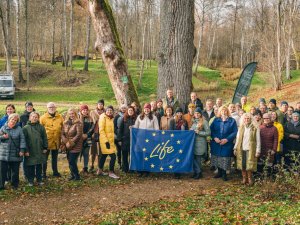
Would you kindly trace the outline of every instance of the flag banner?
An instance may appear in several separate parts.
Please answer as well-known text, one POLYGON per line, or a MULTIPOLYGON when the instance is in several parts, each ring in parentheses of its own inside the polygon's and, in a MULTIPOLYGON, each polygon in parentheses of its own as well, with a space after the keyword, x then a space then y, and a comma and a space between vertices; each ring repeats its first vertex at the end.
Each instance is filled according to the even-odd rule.
POLYGON ((192 172, 193 166, 193 152, 195 135, 194 131, 163 130, 152 130, 132 128, 131 131, 131 139, 130 162, 130 170, 143 171, 156 172, 179 173, 192 172))
POLYGON ((232 103, 240 103, 240 100, 242 96, 247 96, 248 92, 249 91, 252 79, 257 66, 257 62, 254 62, 247 64, 244 68, 242 73, 240 77, 232 100, 232 103))

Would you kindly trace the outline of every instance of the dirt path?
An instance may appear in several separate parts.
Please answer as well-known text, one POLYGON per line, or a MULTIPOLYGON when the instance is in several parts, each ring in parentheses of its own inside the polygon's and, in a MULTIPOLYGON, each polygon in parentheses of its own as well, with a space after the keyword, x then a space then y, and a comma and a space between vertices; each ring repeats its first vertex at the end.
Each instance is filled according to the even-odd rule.
POLYGON ((177 198, 192 194, 197 190, 207 190, 214 187, 224 185, 223 181, 210 178, 212 175, 205 175, 206 178, 196 181, 187 177, 180 180, 176 180, 171 178, 144 178, 138 179, 133 183, 107 187, 84 187, 79 190, 61 193, 47 197, 32 197, 25 199, 16 199, 4 202, 0 202, 0 224, 61 224, 63 223, 74 224, 79 221, 94 221, 94 219, 105 213, 114 212, 140 205, 152 203, 162 199, 177 198))

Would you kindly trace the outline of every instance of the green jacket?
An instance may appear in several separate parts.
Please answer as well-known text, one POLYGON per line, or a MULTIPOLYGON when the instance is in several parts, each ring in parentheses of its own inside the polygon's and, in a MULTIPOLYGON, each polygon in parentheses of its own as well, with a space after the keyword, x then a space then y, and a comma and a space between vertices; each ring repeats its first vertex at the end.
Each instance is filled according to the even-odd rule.
POLYGON ((45 129, 39 122, 35 123, 34 124, 29 121, 28 121, 27 125, 23 127, 23 132, 25 136, 26 143, 29 154, 29 157, 25 157, 25 165, 30 166, 35 165, 42 164, 46 162, 46 154, 43 153, 43 150, 48 148, 48 144, 47 137, 45 129))

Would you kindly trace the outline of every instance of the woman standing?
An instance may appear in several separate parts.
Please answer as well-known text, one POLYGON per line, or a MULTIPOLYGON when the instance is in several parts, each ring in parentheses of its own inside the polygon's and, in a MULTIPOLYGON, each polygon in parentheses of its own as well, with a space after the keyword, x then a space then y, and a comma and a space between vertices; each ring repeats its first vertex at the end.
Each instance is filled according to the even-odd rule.
POLYGON ((194 149, 194 158, 193 165, 194 173, 193 178, 195 179, 199 179, 203 177, 202 172, 201 163, 202 159, 205 159, 205 155, 207 154, 207 138, 211 133, 210 128, 208 123, 203 116, 202 113, 201 109, 198 107, 195 109, 193 122, 190 130, 194 130, 196 134, 194 149))
POLYGON ((188 130, 188 125, 187 121, 183 119, 183 112, 182 108, 177 108, 175 112, 175 117, 174 115, 175 123, 175 130, 188 130))
POLYGON ((165 111, 165 115, 161 118, 160 125, 160 129, 163 130, 175 130, 175 121, 173 117, 173 112, 172 107, 168 106, 169 107, 166 107, 165 111))
POLYGON ((233 142, 237 134, 237 126, 235 120, 229 116, 229 109, 225 106, 221 106, 218 113, 220 115, 216 118, 214 120, 210 126, 212 139, 210 143, 211 145, 211 156, 212 166, 218 167, 218 174, 213 178, 218 178, 222 177, 224 181, 228 180, 226 173, 226 171, 231 169, 231 158, 233 155, 233 149, 234 145, 233 142))
POLYGON ((0 132, 1 147, 0 150, 0 172, 1 176, 0 183, 0 190, 3 190, 6 179, 7 181, 7 176, 8 168, 12 169, 11 170, 11 174, 10 178, 13 189, 17 189, 19 185, 19 167, 22 160, 22 156, 29 156, 28 152, 26 152, 26 144, 24 134, 21 127, 16 124, 19 122, 19 115, 14 113, 9 115, 7 122, 1 127, 0 132))
POLYGON ((242 124, 239 128, 234 149, 234 153, 237 158, 237 169, 242 170, 242 176, 243 178, 242 183, 244 184, 249 183, 251 186, 253 183, 252 173, 257 170, 257 159, 260 155, 260 150, 261 146, 260 139, 260 131, 258 127, 252 123, 252 117, 250 113, 245 113, 242 118, 242 124))
POLYGON ((83 173, 88 173, 89 152, 89 151, 92 144, 92 140, 91 140, 94 130, 94 124, 92 119, 89 114, 89 110, 88 106, 84 104, 80 106, 80 117, 81 123, 83 127, 83 132, 82 137, 83 141, 83 145, 81 153, 83 156, 84 162, 83 173))
POLYGON ((109 177, 113 178, 114 179, 119 179, 119 177, 115 174, 114 169, 116 158, 116 147, 114 141, 114 131, 113 114, 113 110, 114 110, 112 106, 108 106, 106 109, 105 113, 101 114, 99 121, 100 144, 102 154, 100 159, 98 175, 107 175, 107 174, 103 172, 104 165, 106 160, 107 156, 110 156, 109 171, 109 177))
POLYGON ((62 134, 62 142, 63 146, 62 148, 66 149, 68 162, 71 175, 69 179, 70 180, 80 180, 80 177, 77 164, 78 158, 82 149, 83 138, 82 137, 82 125, 78 117, 77 111, 75 109, 71 108, 67 111, 67 113, 66 117, 63 123, 62 134))
POLYGON ((0 119, 0 128, 7 122, 9 115, 10 115, 16 112, 15 107, 13 104, 8 104, 5 109, 6 114, 0 119))
POLYGON ((129 170, 129 164, 128 159, 130 151, 130 130, 132 126, 134 126, 136 118, 136 116, 134 108, 131 106, 129 106, 123 117, 121 122, 119 131, 118 136, 118 140, 122 143, 120 143, 122 151, 122 160, 123 160, 122 164, 122 168, 123 172, 127 173, 129 170))
POLYGON ((94 126, 93 135, 92 133, 92 137, 91 154, 91 166, 89 170, 89 172, 93 172, 94 170, 94 164, 97 156, 98 158, 98 169, 99 167, 99 160, 101 156, 101 152, 99 142, 99 114, 95 111, 97 110, 94 110, 90 112, 90 116, 93 122, 94 126))
POLYGON ((39 185, 43 185, 42 178, 42 164, 46 162, 46 156, 48 145, 47 137, 45 128, 39 123, 39 114, 36 112, 31 112, 29 116, 29 120, 23 128, 23 130, 29 154, 29 156, 25 158, 25 165, 27 168, 28 175, 27 173, 28 182, 29 182, 28 186, 33 186, 35 177, 39 185))

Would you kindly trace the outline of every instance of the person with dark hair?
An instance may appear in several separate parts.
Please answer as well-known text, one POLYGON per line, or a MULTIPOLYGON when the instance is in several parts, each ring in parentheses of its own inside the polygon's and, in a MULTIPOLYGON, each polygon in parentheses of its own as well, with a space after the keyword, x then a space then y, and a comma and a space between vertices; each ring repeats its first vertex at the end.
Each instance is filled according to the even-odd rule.
POLYGON ((137 118, 135 122, 135 123, 134 127, 137 128, 146 129, 150 129, 159 130, 159 128, 158 121, 156 117, 151 111, 151 105, 148 103, 147 102, 144 106, 144 110, 143 111, 137 118))
POLYGON ((285 116, 285 123, 284 126, 288 121, 289 123, 292 119, 292 115, 294 112, 294 108, 291 106, 289 106, 287 110, 287 112, 285 116))
POLYGON ((114 140, 114 133, 113 110, 114 112, 113 106, 108 106, 106 109, 105 113, 101 114, 99 121, 99 125, 100 143, 102 155, 99 161, 99 170, 98 175, 106 175, 108 174, 103 171, 104 166, 107 156, 110 156, 109 171, 108 176, 114 179, 119 179, 119 176, 116 175, 114 170, 116 158, 116 151, 117 151, 114 140))
POLYGON ((0 150, 0 190, 4 190, 5 181, 11 181, 13 189, 17 189, 19 185, 19 166, 23 156, 30 156, 26 150, 26 144, 24 134, 21 127, 16 124, 19 122, 19 114, 13 113, 9 115, 7 122, 1 127, 0 132, 0 138, 2 146, 0 150), (9 168, 11 171, 11 176, 7 177, 8 172, 9 168))
POLYGON ((24 133, 29 155, 28 157, 23 157, 25 158, 24 163, 27 168, 27 172, 28 186, 33 186, 34 182, 35 177, 39 185, 43 185, 42 178, 42 166, 46 161, 46 156, 48 145, 47 137, 45 128, 39 123, 39 114, 35 112, 31 112, 27 124, 23 128, 24 133))
POLYGON ((135 112, 137 116, 140 115, 141 111, 137 103, 136 102, 132 102, 131 105, 133 108, 134 106, 135 112))
POLYGON ((277 129, 273 124, 271 120, 271 115, 267 113, 266 112, 263 116, 263 123, 260 127, 261 145, 261 152, 260 157, 258 161, 258 165, 257 170, 260 176, 263 172, 265 165, 267 168, 268 175, 271 175, 273 167, 274 159, 278 146, 278 133, 277 129))
POLYGON ((64 149, 67 153, 67 157, 69 165, 70 172, 70 176, 69 180, 80 180, 80 177, 77 164, 78 158, 82 150, 82 146, 83 140, 82 135, 83 129, 82 124, 78 116, 77 110, 70 108, 67 112, 66 117, 63 123, 62 134, 61 133, 62 145, 62 149, 64 149))
POLYGON ((299 119, 300 115, 297 111, 292 114, 292 118, 289 123, 288 121, 285 125, 284 130, 284 142, 285 150, 284 154, 285 162, 286 166, 290 167, 292 166, 297 167, 297 164, 299 167, 300 149, 300 121, 299 119), (291 154, 295 154, 294 156, 291 154))
POLYGON ((253 115, 253 117, 254 117, 252 122, 253 124, 254 125, 259 128, 260 124, 261 126, 263 122, 262 118, 262 114, 261 111, 257 109, 253 115))
POLYGON ((155 115, 157 119, 159 124, 160 124, 161 116, 159 112, 157 110, 157 102, 155 101, 151 101, 150 103, 151 107, 151 111, 153 114, 154 115, 155 115))
POLYGON ((273 111, 277 113, 278 117, 278 122, 281 122, 279 123, 284 124, 284 116, 283 114, 276 105, 276 103, 277 103, 275 99, 270 99, 268 106, 269 106, 268 111, 269 112, 273 112, 273 111))
POLYGON ((134 126, 136 118, 136 116, 134 108, 131 106, 129 106, 126 111, 123 118, 122 118, 120 126, 118 133, 118 137, 119 143, 122 149, 122 171, 126 173, 129 172, 129 163, 130 143, 130 130, 132 126, 134 126))
POLYGON ((95 110, 99 116, 103 113, 105 112, 104 104, 104 100, 103 99, 99 99, 101 100, 98 100, 97 105, 95 110))
POLYGON ((80 106, 80 111, 79 118, 81 123, 83 127, 83 131, 82 136, 83 141, 81 154, 83 157, 84 164, 82 173, 88 173, 89 152, 89 151, 92 144, 92 136, 94 132, 94 127, 95 125, 92 118, 90 116, 88 105, 84 104, 80 106))
POLYGON ((160 115, 160 118, 164 116, 165 111, 163 107, 163 101, 160 99, 158 99, 157 102, 157 111, 160 115))
POLYGON ((175 125, 175 130, 188 130, 188 126, 187 121, 183 119, 183 112, 182 108, 178 107, 175 111, 175 117, 174 115, 175 125))
POLYGON ((202 159, 206 159, 207 149, 207 138, 211 133, 210 128, 208 123, 202 115, 201 107, 197 107, 194 113, 194 117, 192 125, 190 129, 194 131, 195 131, 196 135, 194 149, 194 154, 193 167, 194 173, 192 178, 197 179, 199 179, 203 177, 202 172, 202 159))
POLYGON ((7 106, 6 104, 5 110, 5 114, 0 120, 0 128, 7 122, 9 115, 14 114, 12 113, 16 113, 16 110, 14 105, 12 104, 8 104, 7 106))
POLYGON ((29 101, 25 103, 25 109, 24 113, 20 116, 20 119, 21 127, 24 127, 27 123, 29 119, 29 116, 31 112, 35 111, 35 109, 33 107, 33 103, 29 101))

